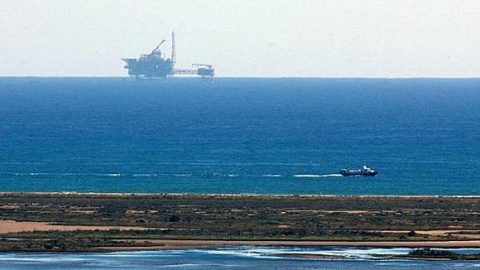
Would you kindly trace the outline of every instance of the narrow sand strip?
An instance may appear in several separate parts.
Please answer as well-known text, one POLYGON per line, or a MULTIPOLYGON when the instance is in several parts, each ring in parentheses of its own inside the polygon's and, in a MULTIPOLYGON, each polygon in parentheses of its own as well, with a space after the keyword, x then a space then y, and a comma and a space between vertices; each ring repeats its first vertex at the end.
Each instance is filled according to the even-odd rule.
POLYGON ((273 246, 341 246, 364 247, 448 247, 452 248, 467 247, 480 247, 480 241, 429 241, 422 242, 418 241, 414 242, 360 242, 326 241, 244 241, 210 240, 168 240, 142 239, 137 242, 148 242, 149 246, 125 247, 109 247, 101 248, 99 249, 112 250, 164 250, 187 249, 209 248, 222 246, 237 245, 273 246))
POLYGON ((0 234, 13 233, 32 231, 64 231, 87 230, 92 230, 90 231, 99 230, 103 231, 112 230, 148 230, 148 228, 141 227, 117 226, 84 226, 62 225, 57 225, 45 222, 19 222, 11 220, 0 220, 0 234))
POLYGON ((403 247, 416 246, 425 247, 429 246, 450 247, 466 246, 471 247, 475 246, 480 247, 480 241, 414 241, 410 242, 406 241, 398 242, 393 241, 379 242, 375 242, 361 241, 363 242, 347 241, 245 241, 201 240, 147 240, 154 244, 173 246, 179 245, 184 246, 196 245, 205 246, 212 245, 216 246, 221 245, 255 245, 268 246, 275 245, 298 246, 372 246, 381 247, 388 246, 403 247))

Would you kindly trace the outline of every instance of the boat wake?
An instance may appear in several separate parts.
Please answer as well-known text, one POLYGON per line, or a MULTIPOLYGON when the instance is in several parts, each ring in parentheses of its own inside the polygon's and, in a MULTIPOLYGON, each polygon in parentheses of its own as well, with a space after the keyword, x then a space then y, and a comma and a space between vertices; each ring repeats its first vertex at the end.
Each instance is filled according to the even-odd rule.
POLYGON ((343 175, 339 174, 327 174, 323 175, 307 174, 302 174, 300 175, 294 175, 295 178, 324 178, 339 177, 343 177, 343 175))
POLYGON ((323 175, 323 177, 345 177, 341 174, 325 174, 327 175, 323 175))
MULTIPOLYGON (((218 172, 206 173, 192 173, 188 172, 182 173, 151 173, 147 172, 143 173, 108 173, 86 172, 53 173, 45 172, 0 172, 0 176, 22 177, 49 178, 77 178, 81 177, 96 178, 118 178, 127 179, 132 177, 135 178, 156 178, 160 179, 165 178, 187 178, 210 179, 249 178, 291 178, 292 175, 273 174, 275 173, 267 174, 242 174, 218 172)), ((295 174, 292 178, 330 178, 343 177, 343 174, 295 174)))

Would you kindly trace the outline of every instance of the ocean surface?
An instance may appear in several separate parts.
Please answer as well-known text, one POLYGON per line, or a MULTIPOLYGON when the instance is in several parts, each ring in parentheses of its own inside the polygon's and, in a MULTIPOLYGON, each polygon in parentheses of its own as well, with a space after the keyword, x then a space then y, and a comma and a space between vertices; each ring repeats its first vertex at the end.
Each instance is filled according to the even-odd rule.
POLYGON ((210 83, 194 78, 142 81, 138 82, 125 78, 0 78, 0 192, 15 191, 130 192, 305 194, 458 195, 480 195, 480 79, 281 79, 215 78, 210 83), (376 178, 349 178, 334 176, 342 168, 357 168, 367 164, 381 172, 376 178))
MULTIPOLYGON (((199 270, 222 269, 287 269, 302 270, 306 269, 327 270, 408 270, 412 269, 421 270, 469 270, 480 269, 480 262, 454 261, 428 261, 406 260, 383 260, 375 259, 375 255, 392 255, 407 254, 410 250, 405 248, 389 249, 378 248, 374 249, 328 247, 323 248, 287 247, 263 247, 246 246, 242 247, 230 247, 207 250, 165 251, 122 252, 104 253, 70 253, 64 254, 8 253, 0 253, 0 269, 9 270, 22 270, 29 269, 44 270, 67 269, 73 270, 126 269, 194 269, 199 270), (285 253, 292 254, 305 253, 323 255, 343 255, 349 257, 343 260, 287 258, 280 255, 285 253)), ((454 251, 461 253, 478 253, 479 249, 463 249, 454 251)))

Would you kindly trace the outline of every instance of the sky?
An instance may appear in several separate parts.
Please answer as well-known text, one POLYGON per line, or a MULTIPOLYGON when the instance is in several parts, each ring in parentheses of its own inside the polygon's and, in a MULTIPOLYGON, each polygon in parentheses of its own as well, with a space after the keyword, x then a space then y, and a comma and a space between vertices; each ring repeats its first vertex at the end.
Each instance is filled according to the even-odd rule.
POLYGON ((161 40, 166 39, 162 52, 170 55, 171 30, 175 30, 177 42, 177 68, 190 68, 192 63, 214 64, 217 75, 223 77, 384 77, 388 78, 409 77, 480 77, 480 1, 476 0, 312 0, 285 1, 281 0, 209 0, 201 1, 171 0, 0 0, 0 76, 127 76, 122 58, 132 58, 151 51, 161 40))

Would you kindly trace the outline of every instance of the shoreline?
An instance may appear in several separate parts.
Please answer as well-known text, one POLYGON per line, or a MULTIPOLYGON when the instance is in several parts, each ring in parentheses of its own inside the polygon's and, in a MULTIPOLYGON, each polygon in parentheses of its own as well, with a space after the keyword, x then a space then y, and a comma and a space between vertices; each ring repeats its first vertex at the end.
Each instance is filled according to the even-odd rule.
POLYGON ((372 194, 272 194, 250 193, 170 193, 166 192, 152 193, 124 192, 126 193, 118 192, 77 192, 63 191, 61 192, 0 192, 0 196, 32 195, 74 195, 83 196, 110 196, 114 197, 129 196, 143 196, 147 197, 154 196, 195 196, 218 197, 261 197, 282 198, 289 197, 312 198, 347 198, 351 197, 362 198, 403 198, 405 199, 412 198, 416 199, 423 198, 480 198, 480 195, 404 195, 372 194))
POLYGON ((227 246, 288 246, 311 247, 362 247, 371 248, 375 247, 394 248, 480 248, 480 240, 468 241, 431 241, 397 242, 390 241, 382 242, 360 241, 325 241, 271 240, 173 240, 148 239, 147 241, 153 245, 149 246, 123 247, 118 247, 100 248, 106 251, 135 251, 158 250, 183 250, 196 249, 215 248, 227 246))

